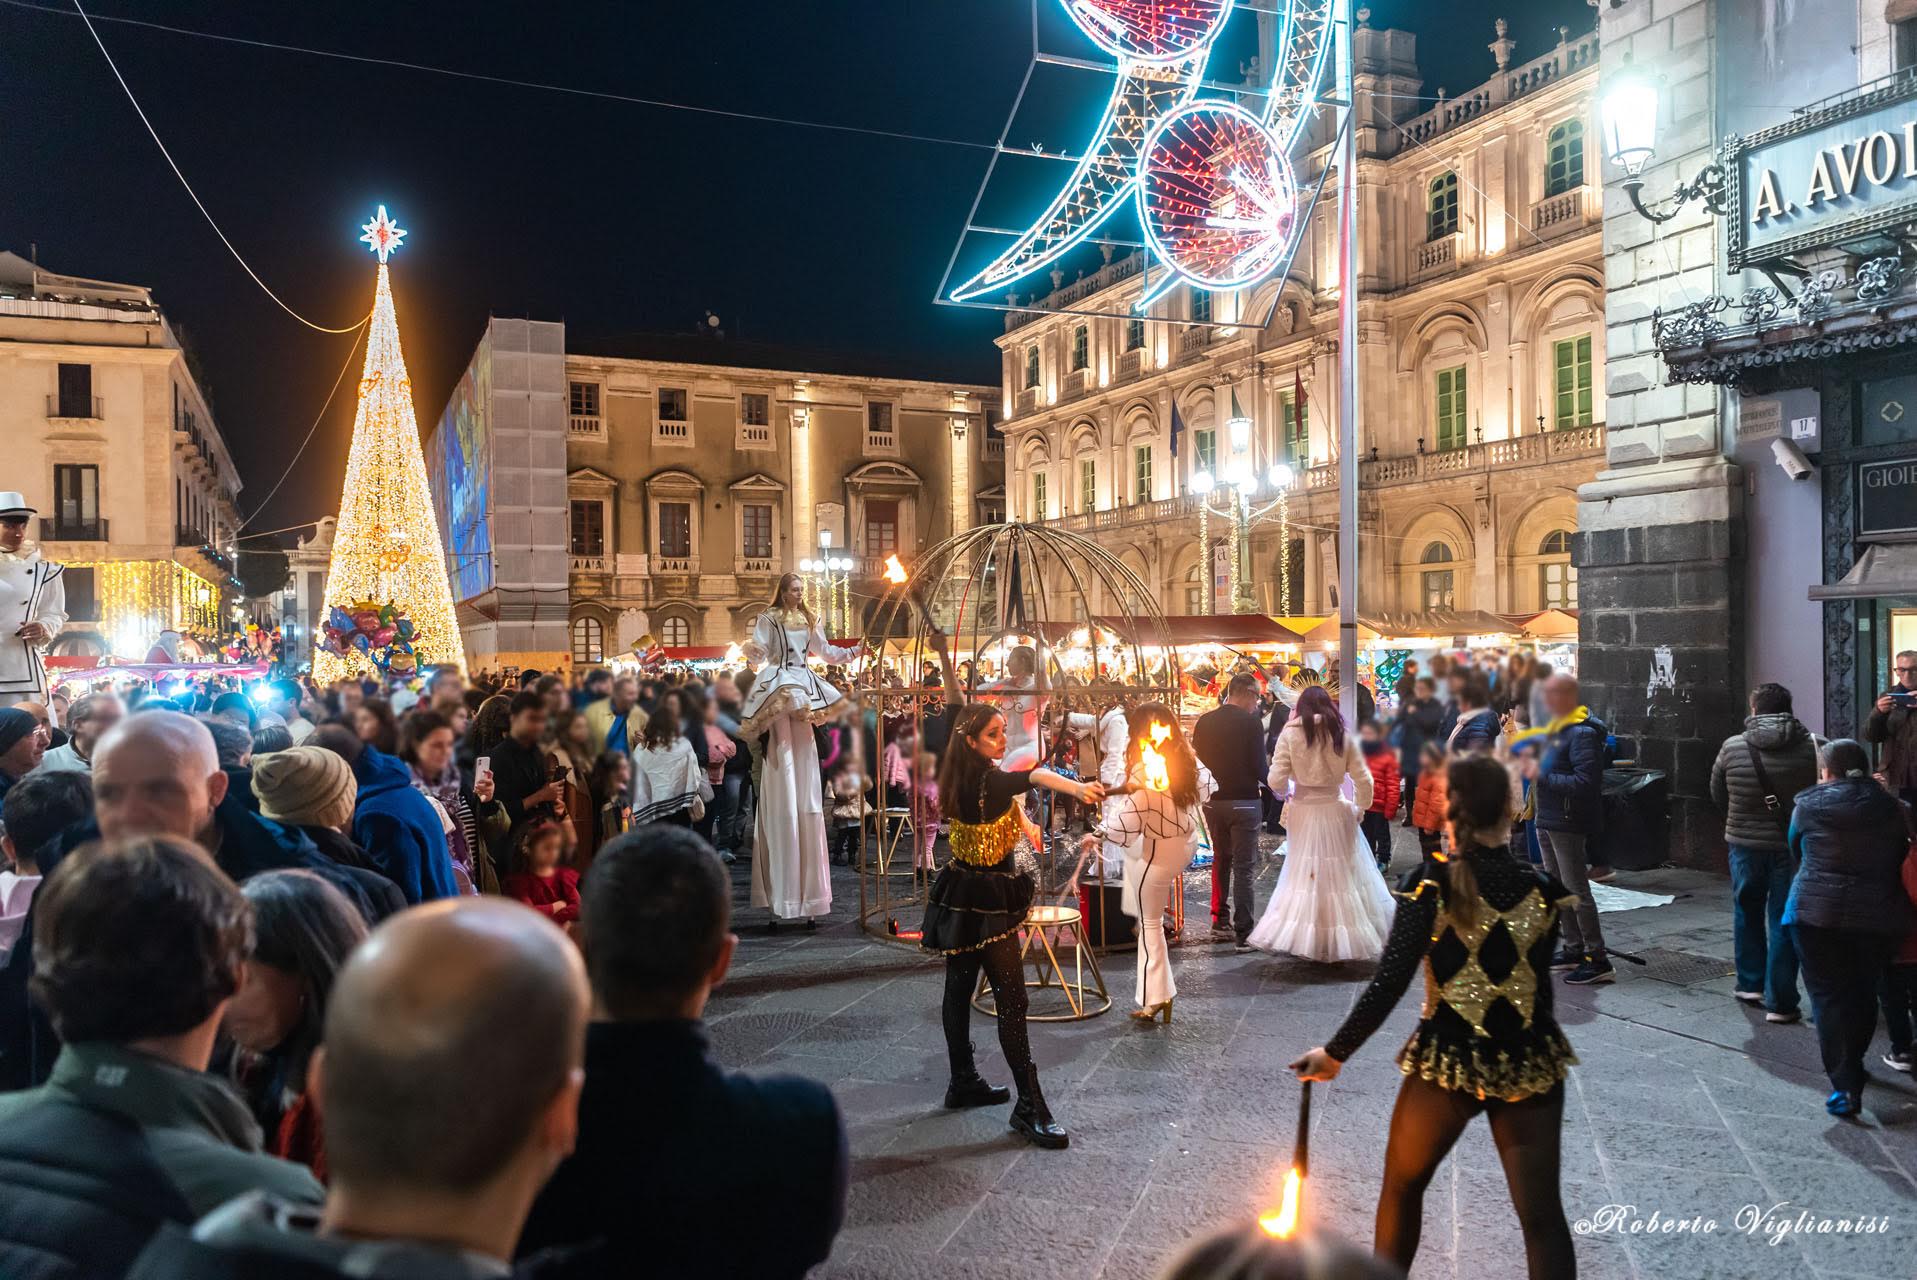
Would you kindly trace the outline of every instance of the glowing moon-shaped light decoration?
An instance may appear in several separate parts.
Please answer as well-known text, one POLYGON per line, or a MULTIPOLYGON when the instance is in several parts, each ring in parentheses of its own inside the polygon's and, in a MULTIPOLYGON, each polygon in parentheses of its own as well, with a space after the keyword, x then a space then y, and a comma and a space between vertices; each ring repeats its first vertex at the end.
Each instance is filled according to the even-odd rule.
POLYGON ((1288 160, 1277 140, 1258 118, 1235 106, 1207 100, 1168 115, 1151 137, 1140 162, 1140 215, 1155 254, 1182 277, 1213 290, 1234 288, 1260 279, 1278 266, 1287 254, 1296 213, 1296 183, 1288 160))
POLYGON ((1165 63, 1181 61, 1206 48, 1217 38, 1230 12, 1233 0, 1062 0, 1069 14, 1090 39, 1109 54, 1138 62, 1165 63))

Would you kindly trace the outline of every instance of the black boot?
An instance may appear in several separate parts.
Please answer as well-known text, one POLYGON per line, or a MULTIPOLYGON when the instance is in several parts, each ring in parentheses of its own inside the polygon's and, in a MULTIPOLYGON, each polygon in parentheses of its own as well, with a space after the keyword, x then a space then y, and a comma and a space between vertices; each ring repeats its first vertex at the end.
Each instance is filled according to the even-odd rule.
POLYGON ((1065 1149, 1069 1144, 1069 1135, 1053 1118, 1040 1090, 1036 1067, 1028 1066, 1017 1076, 1018 1099, 1010 1118, 1010 1127, 1022 1134, 1036 1146, 1047 1149, 1065 1149))
POLYGON ((1008 1088, 990 1085, 976 1070, 973 1054, 974 1046, 968 1042, 963 1051, 953 1055, 950 1078, 944 1104, 947 1109, 961 1109, 1003 1104, 1011 1098, 1008 1088))

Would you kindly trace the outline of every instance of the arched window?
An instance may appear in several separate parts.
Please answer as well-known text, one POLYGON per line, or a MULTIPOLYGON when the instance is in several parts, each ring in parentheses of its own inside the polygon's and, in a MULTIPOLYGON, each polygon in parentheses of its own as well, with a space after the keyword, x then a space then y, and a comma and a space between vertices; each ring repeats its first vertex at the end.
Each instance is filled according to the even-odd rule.
POLYGON ((673 616, 664 618, 660 622, 659 634, 660 642, 665 647, 684 647, 690 645, 690 624, 686 618, 673 616))
MULTIPOLYGON (((1421 595, 1425 611, 1455 609, 1455 570, 1448 568, 1427 568, 1421 572, 1421 595)), ((1434 541, 1426 546, 1420 557, 1420 564, 1428 566, 1448 565, 1454 562, 1453 552, 1446 543, 1434 541)))
POLYGON ((1035 344, 1031 344, 1026 348, 1025 359, 1025 380, 1024 385, 1026 389, 1033 389, 1038 387, 1040 382, 1040 356, 1039 347, 1035 344))
POLYGON ((604 661, 603 626, 597 619, 590 617, 581 617, 574 620, 571 625, 572 658, 575 663, 598 663, 604 661))
POLYGON ((1448 171, 1431 180, 1427 193, 1427 241, 1434 241, 1457 231, 1459 224, 1458 178, 1455 172, 1448 171))
POLYGON ((1577 569, 1570 561, 1570 533, 1560 528, 1547 534, 1539 546, 1538 555, 1549 558, 1539 565, 1540 583, 1540 603, 1542 608, 1573 609, 1578 607, 1577 569))
POLYGON ((1071 367, 1074 372, 1089 368, 1089 335, 1088 326, 1082 324, 1075 327, 1073 331, 1071 355, 1071 367))
POLYGON ((1552 128, 1547 137, 1545 187, 1544 196, 1548 198, 1582 186, 1584 182, 1583 128, 1581 119, 1574 118, 1565 121, 1552 128))

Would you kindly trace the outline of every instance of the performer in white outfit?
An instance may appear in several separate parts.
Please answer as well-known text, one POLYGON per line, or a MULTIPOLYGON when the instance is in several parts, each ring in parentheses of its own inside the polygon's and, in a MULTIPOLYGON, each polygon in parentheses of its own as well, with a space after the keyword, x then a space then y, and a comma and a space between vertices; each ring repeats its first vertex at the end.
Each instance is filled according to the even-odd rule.
POLYGON ((803 584, 798 574, 783 575, 772 605, 758 616, 744 652, 749 661, 765 663, 742 706, 741 735, 749 741, 763 737, 763 759, 752 870, 752 905, 769 907, 777 919, 806 919, 809 928, 831 909, 831 891, 821 772, 812 726, 837 714, 843 701, 842 693, 807 667, 808 654, 836 663, 848 663, 861 656, 862 649, 833 647, 803 600, 803 584))
POLYGON ((42 559, 39 548, 28 540, 28 528, 35 511, 18 491, 0 491, 0 706, 10 706, 23 701, 47 702, 48 684, 41 654, 67 621, 62 566, 42 559))
POLYGON ((1260 949, 1322 961, 1375 960, 1382 954, 1393 913, 1393 899, 1360 832, 1359 817, 1372 802, 1373 781, 1354 736, 1348 733, 1330 696, 1320 687, 1305 688, 1275 747, 1268 780, 1273 792, 1286 800, 1283 817, 1287 834, 1286 856, 1273 896, 1248 941, 1260 949), (1347 777, 1353 783, 1354 797, 1348 801, 1341 791, 1347 777))
POLYGON ((1067 726, 1071 732, 1082 737, 1091 735, 1097 755, 1097 779, 1107 789, 1099 823, 1108 833, 1100 848, 1098 876, 1108 879, 1118 877, 1123 872, 1125 853, 1124 846, 1111 838, 1111 823, 1124 797, 1116 794, 1127 779, 1127 749, 1131 736, 1127 712, 1123 705, 1115 705, 1096 717, 1088 713, 1072 713, 1067 718, 1067 726))
POLYGON ((1041 760, 1040 721, 1049 695, 1041 676, 1043 657, 1035 648, 1021 645, 1011 650, 1006 661, 1006 679, 983 687, 978 694, 978 700, 993 706, 1006 718, 1007 752, 999 767, 1008 771, 1022 771, 1037 767, 1041 760))
POLYGON ((1196 850, 1197 809, 1216 789, 1211 775, 1197 760, 1172 712, 1162 703, 1145 703, 1132 718, 1137 728, 1125 756, 1132 762, 1128 785, 1105 829, 1108 840, 1116 840, 1126 853, 1124 910, 1138 919, 1135 1020, 1149 1023, 1161 1014, 1168 1024, 1176 992, 1165 934, 1165 917, 1196 850), (1155 747, 1165 761, 1168 787, 1154 788, 1141 758, 1145 746, 1153 741, 1153 724, 1163 725, 1170 731, 1155 747))

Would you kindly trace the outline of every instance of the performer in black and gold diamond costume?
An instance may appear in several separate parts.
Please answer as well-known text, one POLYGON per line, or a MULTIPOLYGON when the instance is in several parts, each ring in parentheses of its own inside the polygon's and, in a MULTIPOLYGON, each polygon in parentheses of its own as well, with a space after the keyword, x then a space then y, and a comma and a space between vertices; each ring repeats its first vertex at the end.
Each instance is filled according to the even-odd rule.
POLYGON ((1391 933, 1374 979, 1331 1041, 1291 1064, 1303 1080, 1329 1080, 1390 1014, 1422 962, 1427 984, 1420 1023, 1397 1057, 1404 1079, 1392 1116, 1375 1231, 1375 1250, 1409 1272, 1419 1244, 1423 1193, 1473 1116, 1486 1114, 1524 1235, 1531 1280, 1576 1276, 1575 1255, 1559 1192, 1559 1160, 1565 1075, 1576 1058, 1552 1014, 1551 970, 1559 932, 1559 911, 1575 903, 1566 887, 1513 854, 1507 844, 1512 816, 1509 774, 1489 756, 1467 756, 1448 765, 1450 856, 1433 855, 1403 881, 1391 933))

